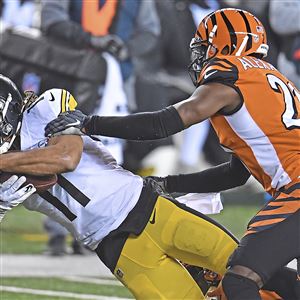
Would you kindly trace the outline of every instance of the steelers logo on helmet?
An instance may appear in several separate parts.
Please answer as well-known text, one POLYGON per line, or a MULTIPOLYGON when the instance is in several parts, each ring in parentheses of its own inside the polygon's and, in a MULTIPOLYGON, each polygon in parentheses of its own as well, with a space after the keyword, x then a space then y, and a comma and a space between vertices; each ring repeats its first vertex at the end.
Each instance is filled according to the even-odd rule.
POLYGON ((194 83, 197 84, 197 79, 201 71, 207 62, 214 57, 227 55, 242 56, 253 55, 262 58, 268 55, 268 49, 266 33, 263 25, 255 16, 248 12, 240 9, 227 8, 215 11, 204 18, 200 23, 197 29, 195 36, 192 40, 190 46, 192 62, 189 67, 189 72, 194 83))
POLYGON ((0 74, 0 154, 4 153, 8 151, 12 145, 20 129, 21 125, 22 115, 24 108, 24 102, 22 97, 20 93, 14 83, 8 78, 0 74))

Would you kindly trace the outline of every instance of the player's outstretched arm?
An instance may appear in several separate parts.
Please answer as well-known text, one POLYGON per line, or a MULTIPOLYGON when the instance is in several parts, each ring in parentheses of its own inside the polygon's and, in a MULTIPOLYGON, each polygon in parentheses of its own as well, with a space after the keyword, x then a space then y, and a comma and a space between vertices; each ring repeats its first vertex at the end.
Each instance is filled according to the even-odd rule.
POLYGON ((26 181, 26 178, 23 176, 19 177, 16 175, 12 175, 9 179, 2 183, 0 183, 0 222, 1 222, 6 213, 14 207, 18 205, 24 201, 36 191, 35 187, 31 184, 23 185, 26 181))
POLYGON ((156 177, 152 176, 153 179, 157 181, 164 191, 168 193, 211 193, 218 192, 233 188, 245 184, 250 177, 250 173, 240 160, 234 156, 232 156, 231 161, 208 169, 200 172, 188 174, 171 175, 166 177, 156 177))
POLYGON ((234 110, 240 103, 240 97, 234 89, 228 86, 218 83, 210 83, 210 84, 199 86, 193 94, 187 99, 173 106, 168 107, 159 111, 133 114, 127 116, 115 117, 110 117, 94 116, 88 117, 77 111, 73 112, 67 112, 60 115, 46 126, 45 131, 45 136, 53 135, 58 133, 65 134, 80 134, 85 133, 89 135, 100 135, 135 140, 147 140, 164 138, 179 132, 188 127, 204 120, 217 113, 224 108, 228 111, 234 110))
POLYGON ((49 136, 61 134, 75 134, 100 135, 128 139, 137 140, 160 139, 176 133, 184 129, 184 125, 173 105, 162 110, 154 112, 132 114, 127 116, 115 117, 110 117, 94 116, 88 117, 84 115, 78 110, 66 112, 61 114, 55 119, 48 123, 45 129, 45 136, 49 136))

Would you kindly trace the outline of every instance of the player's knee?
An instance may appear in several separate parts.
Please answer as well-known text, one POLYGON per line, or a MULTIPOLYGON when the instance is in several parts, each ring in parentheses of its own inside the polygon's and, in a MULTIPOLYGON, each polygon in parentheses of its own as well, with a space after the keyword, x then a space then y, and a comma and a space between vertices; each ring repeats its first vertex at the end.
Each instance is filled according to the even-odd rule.
POLYGON ((227 272, 224 277, 222 281, 222 284, 224 292, 227 298, 227 299, 234 300, 241 300, 239 299, 248 300, 261 300, 261 298, 259 292, 259 288, 256 282, 251 279, 235 273, 233 272, 227 272))
POLYGON ((138 274, 138 275, 134 277, 131 281, 125 283, 126 285, 135 297, 137 299, 164 299, 163 292, 162 294, 159 290, 148 277, 146 274, 138 274))
POLYGON ((253 281, 258 287, 259 288, 261 288, 263 286, 263 282, 259 274, 258 274, 251 269, 247 267, 240 265, 235 265, 230 268, 230 270, 226 273, 238 275, 253 281))
POLYGON ((209 228, 206 228, 205 223, 201 227, 198 223, 188 220, 182 220, 178 225, 174 233, 173 238, 173 242, 175 247, 181 250, 186 251, 205 257, 210 256, 211 254, 217 246, 218 239, 213 237, 209 228))

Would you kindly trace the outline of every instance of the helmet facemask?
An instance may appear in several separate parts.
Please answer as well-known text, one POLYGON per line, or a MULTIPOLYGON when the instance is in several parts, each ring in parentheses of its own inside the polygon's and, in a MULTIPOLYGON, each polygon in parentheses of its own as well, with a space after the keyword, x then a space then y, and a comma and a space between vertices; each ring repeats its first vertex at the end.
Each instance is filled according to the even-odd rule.
POLYGON ((12 147, 13 143, 18 135, 21 127, 22 118, 26 105, 26 98, 24 99, 17 88, 15 84, 8 78, 0 73, 0 155, 6 152, 12 147))
POLYGON ((198 77, 205 64, 217 54, 217 49, 213 46, 212 41, 213 38, 217 29, 217 26, 214 26, 212 30, 209 35, 208 40, 203 40, 199 37, 196 37, 192 39, 190 44, 191 58, 191 63, 188 68, 189 74, 195 86, 197 85, 198 77))
POLYGON ((191 62, 189 66, 188 67, 188 71, 192 81, 195 86, 197 83, 198 77, 205 64, 207 60, 207 58, 208 42, 206 41, 201 40, 201 38, 193 38, 191 41, 190 46, 191 58, 191 62))
POLYGON ((22 110, 21 105, 17 102, 13 101, 12 95, 9 93, 6 99, 0 96, 0 155, 8 151, 12 145, 15 139, 19 132, 21 125, 22 114, 22 110))

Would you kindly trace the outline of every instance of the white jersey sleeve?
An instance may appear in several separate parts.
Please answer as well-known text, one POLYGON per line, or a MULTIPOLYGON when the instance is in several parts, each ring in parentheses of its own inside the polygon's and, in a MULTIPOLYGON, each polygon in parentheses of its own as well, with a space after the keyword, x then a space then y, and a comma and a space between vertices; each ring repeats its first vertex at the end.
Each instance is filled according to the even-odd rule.
MULTIPOLYGON (((28 208, 46 214, 64 226, 79 240, 91 249, 95 249, 101 240, 122 223, 136 204, 140 196, 143 185, 143 179, 120 167, 102 143, 93 140, 87 136, 83 136, 83 152, 79 163, 74 171, 58 174, 58 182, 48 190, 25 201, 24 205, 28 208)), ((40 148, 47 146, 48 139, 44 137, 44 129, 48 122, 57 117, 59 113, 76 108, 76 100, 67 91, 59 89, 52 89, 41 95, 25 112, 23 116, 21 131, 21 150, 40 148)))
POLYGON ((63 89, 51 89, 43 93, 24 113, 21 131, 21 149, 23 150, 33 148, 37 143, 41 143, 46 140, 44 134, 44 128, 50 121, 54 119, 62 112, 76 109, 77 103, 73 96, 67 91, 63 89))

